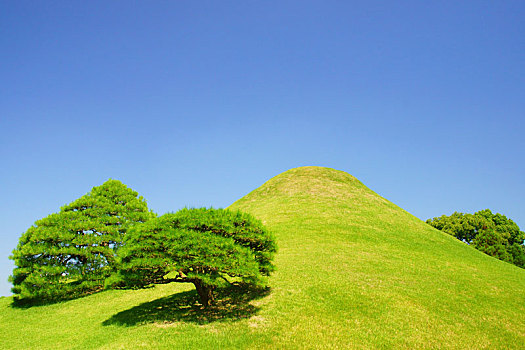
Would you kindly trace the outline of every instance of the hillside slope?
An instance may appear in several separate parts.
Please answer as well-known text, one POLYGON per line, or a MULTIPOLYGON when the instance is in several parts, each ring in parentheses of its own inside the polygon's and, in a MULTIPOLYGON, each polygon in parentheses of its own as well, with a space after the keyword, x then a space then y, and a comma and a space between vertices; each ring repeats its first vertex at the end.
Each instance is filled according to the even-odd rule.
POLYGON ((231 206, 252 213, 262 220, 278 234, 280 251, 276 261, 280 269, 273 280, 275 305, 294 305, 294 309, 284 317, 275 319, 277 323, 293 322, 297 324, 275 340, 287 344, 294 343, 311 344, 309 332, 304 332, 305 327, 316 333, 316 340, 322 344, 341 345, 342 341, 355 346, 379 346, 489 348, 497 346, 521 347, 525 345, 525 271, 487 256, 426 224, 373 192, 349 174, 331 169, 315 167, 304 167, 290 170, 272 179, 231 206))
POLYGON ((139 291, 110 291, 58 304, 22 309, 11 308, 11 298, 0 298, 0 342, 4 348, 185 348, 491 348, 522 348, 525 342, 525 270, 489 257, 426 224, 373 192, 349 174, 328 168, 302 167, 280 174, 229 207, 248 211, 264 221, 277 237, 279 249, 276 259, 277 270, 270 279, 271 294, 251 302, 249 307, 226 310, 215 315, 202 315, 192 305, 195 295, 190 286, 172 284, 139 291))

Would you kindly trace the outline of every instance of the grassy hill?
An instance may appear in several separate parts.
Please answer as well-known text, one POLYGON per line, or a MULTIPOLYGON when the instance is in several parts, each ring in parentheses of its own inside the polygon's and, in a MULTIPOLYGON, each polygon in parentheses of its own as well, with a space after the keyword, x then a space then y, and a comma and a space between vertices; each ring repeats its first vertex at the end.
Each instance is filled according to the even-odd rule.
POLYGON ((0 298, 0 343, 3 348, 99 348, 103 349, 154 348, 480 348, 523 348, 525 343, 525 270, 489 257, 438 231, 373 192, 348 173, 320 167, 304 167, 290 170, 272 179, 231 206, 251 213, 264 221, 277 237, 279 248, 276 258, 277 272, 270 278, 271 292, 267 295, 261 295, 244 305, 230 305, 228 297, 214 312, 204 313, 193 304, 195 294, 191 286, 170 284, 139 291, 109 291, 62 303, 21 309, 11 307, 11 298, 0 298))

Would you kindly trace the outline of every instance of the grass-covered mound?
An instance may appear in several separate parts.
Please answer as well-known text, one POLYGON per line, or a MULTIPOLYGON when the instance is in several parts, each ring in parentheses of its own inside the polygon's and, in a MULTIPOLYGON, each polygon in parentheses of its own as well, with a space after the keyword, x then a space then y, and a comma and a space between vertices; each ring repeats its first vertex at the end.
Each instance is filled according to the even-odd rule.
POLYGON ((487 256, 428 225, 374 193, 353 177, 343 172, 320 167, 305 167, 290 170, 272 179, 231 206, 248 212, 260 219, 274 232, 279 248, 275 261, 277 270, 270 279, 271 290, 240 294, 234 289, 227 291, 214 309, 202 310, 195 304, 196 294, 191 285, 170 284, 137 291, 109 291, 62 303, 28 308, 11 308, 11 298, 0 298, 0 344, 5 348, 330 348, 522 348, 525 340, 525 270, 487 256))

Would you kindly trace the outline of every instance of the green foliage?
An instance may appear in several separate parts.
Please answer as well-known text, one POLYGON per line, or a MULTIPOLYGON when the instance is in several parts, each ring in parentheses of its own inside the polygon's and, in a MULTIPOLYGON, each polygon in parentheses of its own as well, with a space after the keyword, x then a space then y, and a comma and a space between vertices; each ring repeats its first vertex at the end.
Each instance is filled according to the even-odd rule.
POLYGON ((449 234, 466 243, 471 244, 472 242, 478 234, 488 223, 480 217, 470 214, 466 214, 455 212, 451 216, 441 215, 443 216, 427 220, 427 223, 436 228, 449 234))
POLYGON ((93 188, 90 193, 61 208, 60 212, 52 214, 38 221, 23 234, 17 247, 10 258, 14 260, 16 266, 10 279, 14 286, 12 290, 17 299, 31 299, 48 300, 69 297, 99 289, 104 285, 104 280, 117 270, 116 252, 122 245, 123 238, 128 230, 133 224, 146 222, 155 215, 148 211, 146 203, 142 197, 138 197, 138 193, 130 189, 117 180, 108 180, 103 185, 93 188))
POLYGON ((524 245, 525 233, 521 231, 517 224, 503 215, 498 213, 494 214, 488 209, 484 209, 473 214, 465 214, 456 212, 449 216, 444 215, 432 219, 428 219, 427 223, 434 227, 447 233, 485 253, 496 258, 516 265, 525 269, 525 249, 524 245))
POLYGON ((274 269, 272 261, 276 248, 273 238, 260 221, 245 213, 226 210, 200 208, 202 209, 184 209, 178 212, 164 215, 132 229, 125 239, 125 245, 119 254, 122 260, 121 274, 127 285, 140 286, 171 282, 192 282, 196 287, 203 305, 207 306, 213 299, 212 290, 230 279, 252 285, 264 286, 265 279, 274 269))
POLYGON ((493 230, 482 230, 475 238, 472 243, 472 246, 488 255, 492 256, 500 260, 512 263, 513 259, 509 253, 506 248, 505 240, 501 235, 497 233, 493 230))

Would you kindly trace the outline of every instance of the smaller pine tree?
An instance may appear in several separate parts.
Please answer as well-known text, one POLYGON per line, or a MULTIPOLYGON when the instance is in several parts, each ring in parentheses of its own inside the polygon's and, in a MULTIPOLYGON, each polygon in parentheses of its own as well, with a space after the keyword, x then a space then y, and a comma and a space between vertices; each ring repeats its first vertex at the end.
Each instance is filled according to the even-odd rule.
POLYGON ((138 223, 143 223, 156 216, 147 209, 146 202, 137 193, 116 180, 108 180, 103 185, 93 188, 90 193, 61 208, 60 212, 52 214, 38 221, 23 234, 17 247, 10 258, 14 260, 16 266, 10 279, 13 284, 13 292, 17 300, 50 300, 72 297, 101 289, 106 279, 118 270, 116 254, 123 242, 124 237, 129 228, 138 223))
POLYGON ((195 285, 201 304, 206 307, 214 302, 214 289, 229 282, 240 282, 253 286, 263 286, 266 282, 265 278, 275 269, 272 261, 276 248, 273 237, 260 221, 245 213, 226 210, 200 208, 202 209, 185 209, 173 214, 166 214, 147 223, 133 228, 125 238, 125 245, 119 253, 122 260, 121 273, 124 280, 128 285, 143 287, 147 285, 174 282, 189 282, 195 285))

